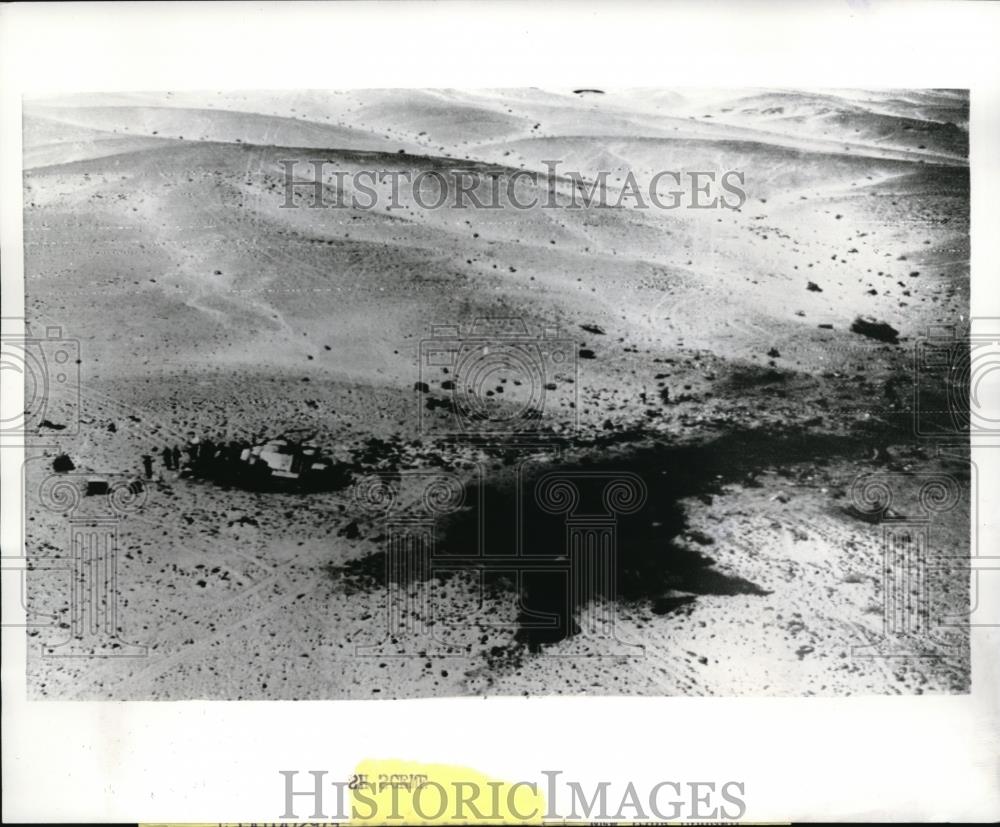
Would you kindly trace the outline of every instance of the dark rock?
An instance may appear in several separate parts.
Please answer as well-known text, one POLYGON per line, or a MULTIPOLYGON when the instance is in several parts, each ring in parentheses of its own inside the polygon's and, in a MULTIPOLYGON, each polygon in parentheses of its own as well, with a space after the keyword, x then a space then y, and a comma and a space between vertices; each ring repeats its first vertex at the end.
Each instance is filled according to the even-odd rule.
POLYGON ((442 409, 449 412, 455 412, 455 406, 452 399, 438 399, 434 397, 428 397, 425 403, 425 408, 432 411, 438 409, 442 409))
POLYGON ((870 317, 864 317, 858 316, 851 325, 851 331, 877 340, 891 344, 898 344, 898 334, 900 332, 885 322, 879 322, 870 317))
POLYGON ((67 454, 61 454, 53 460, 52 466, 54 471, 60 473, 69 472, 75 470, 75 465, 67 454))

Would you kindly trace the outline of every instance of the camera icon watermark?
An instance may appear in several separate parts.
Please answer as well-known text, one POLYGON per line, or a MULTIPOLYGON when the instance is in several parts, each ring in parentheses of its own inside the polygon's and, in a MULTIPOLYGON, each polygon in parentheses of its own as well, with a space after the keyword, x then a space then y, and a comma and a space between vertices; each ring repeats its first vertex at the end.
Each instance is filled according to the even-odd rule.
POLYGON ((439 622, 434 590, 435 578, 442 573, 442 558, 439 552, 440 520, 463 509, 470 498, 469 487, 458 474, 439 471, 407 471, 396 473, 375 473, 358 480, 353 486, 352 499, 356 511, 378 519, 384 539, 385 636, 374 644, 362 644, 355 647, 356 656, 383 656, 416 657, 420 653, 448 654, 449 643, 439 622))
POLYGON ((516 318, 480 318, 465 335, 457 324, 432 325, 432 336, 421 341, 419 348, 419 425, 422 433, 458 439, 489 439, 493 437, 537 437, 546 434, 546 428, 554 419, 575 428, 577 421, 577 351, 574 341, 560 336, 555 328, 547 328, 539 335, 531 335, 523 320, 516 318))
MULTIPOLYGON (((526 535, 538 533, 543 519, 555 517, 564 531, 563 543, 548 571, 560 574, 556 590, 542 596, 541 605, 570 637, 569 655, 596 652, 604 656, 644 656, 643 646, 619 638, 617 624, 617 605, 619 598, 619 518, 637 513, 646 505, 648 497, 646 484, 638 474, 624 471, 595 471, 557 470, 543 473, 538 479, 518 478, 523 495, 518 499, 522 507, 517 520, 520 533, 518 550, 528 561, 526 535), (534 510, 524 499, 531 490, 534 510)), ((529 638, 533 630, 522 620, 522 633, 529 638)))
POLYGON ((25 611, 25 623, 3 622, 5 627, 20 626, 45 632, 50 641, 41 645, 44 658, 132 658, 148 656, 148 646, 125 641, 120 612, 120 590, 118 572, 119 528, 124 518, 141 510, 148 497, 146 486, 137 479, 112 479, 104 475, 55 473, 44 478, 37 490, 38 502, 43 509, 66 518, 67 534, 65 548, 54 554, 30 554, 20 558, 4 557, 5 576, 17 575, 20 582, 20 602, 25 611), (57 576, 68 582, 64 620, 58 612, 43 612, 33 605, 28 575, 34 571, 37 576, 57 576))
POLYGON ((65 337, 60 326, 47 326, 36 334, 22 319, 4 317, 0 331, 0 380, 7 398, 16 383, 23 386, 23 404, 14 409, 9 405, 4 405, 0 414, 0 437, 6 441, 54 434, 75 435, 80 428, 80 346, 78 340, 65 337))
POLYGON ((953 327, 934 328, 916 343, 914 366, 914 433, 918 438, 946 443, 972 443, 978 445, 1000 445, 1000 318, 973 318, 967 331, 961 331, 953 327))
POLYGON ((978 468, 970 461, 970 475, 877 472, 860 475, 851 487, 853 511, 880 527, 882 560, 880 592, 882 599, 882 626, 871 642, 853 647, 853 657, 932 659, 953 655, 968 644, 968 631, 974 628, 997 628, 998 622, 986 613, 992 608, 981 598, 987 573, 1000 576, 1000 556, 981 555, 978 545, 976 505, 978 488, 978 468), (972 543, 966 545, 967 527, 964 517, 964 504, 969 503, 972 543), (964 537, 952 548, 947 537, 964 537), (971 575, 972 599, 968 600, 971 575))

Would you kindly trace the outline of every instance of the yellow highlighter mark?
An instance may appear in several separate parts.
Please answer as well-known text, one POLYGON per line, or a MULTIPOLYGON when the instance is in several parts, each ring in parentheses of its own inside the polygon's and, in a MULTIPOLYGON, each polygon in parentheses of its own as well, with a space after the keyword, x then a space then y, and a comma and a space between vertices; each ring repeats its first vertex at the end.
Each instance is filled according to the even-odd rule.
POLYGON ((546 811, 546 801, 536 784, 524 781, 510 782, 494 779, 472 768, 440 764, 427 764, 395 759, 366 759, 359 764, 349 784, 351 824, 374 825, 408 824, 431 825, 472 824, 541 824, 546 811))

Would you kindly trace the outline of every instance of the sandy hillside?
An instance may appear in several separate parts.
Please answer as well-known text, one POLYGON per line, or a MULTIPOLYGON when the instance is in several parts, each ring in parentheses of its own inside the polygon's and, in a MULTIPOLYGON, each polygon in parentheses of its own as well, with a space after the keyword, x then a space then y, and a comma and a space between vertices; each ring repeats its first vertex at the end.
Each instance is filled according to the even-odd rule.
MULTIPOLYGON (((122 638, 149 645, 146 657, 72 661, 29 656, 30 684, 36 696, 86 698, 308 698, 502 693, 801 694, 952 692, 969 688, 967 644, 958 636, 933 638, 914 660, 864 657, 860 649, 882 629, 884 518, 854 508, 851 491, 859 475, 892 476, 895 516, 918 517, 922 484, 945 477, 960 496, 930 521, 928 554, 936 560, 968 554, 968 462, 913 439, 913 344, 932 326, 959 323, 969 307, 967 94, 951 91, 478 91, 378 91, 98 96, 30 101, 24 109, 27 309, 33 326, 60 325, 81 347, 79 429, 57 429, 77 412, 55 405, 29 470, 28 552, 63 559, 68 518, 40 504, 55 455, 71 456, 74 486, 94 471, 125 481, 141 473, 144 452, 157 459, 144 503, 118 526, 122 638), (399 475, 399 515, 419 512, 421 474, 452 473, 468 487, 465 503, 435 526, 441 549, 462 559, 484 548, 548 553, 550 526, 529 524, 526 539, 503 533, 515 503, 546 468, 639 474, 648 492, 640 510, 620 518, 616 642, 588 640, 584 634, 534 632, 526 617, 547 610, 578 618, 557 584, 468 569, 405 584, 432 595, 436 645, 402 635, 386 642, 386 522, 358 502, 355 486, 313 493, 246 491, 163 469, 158 451, 196 435, 222 442, 290 429, 307 428, 358 482, 375 472, 399 475), (288 209, 283 163, 343 172, 479 174, 482 187, 553 160, 589 178, 604 170, 613 194, 630 172, 643 185, 659 170, 743 171, 748 199, 741 209, 546 209, 424 209, 405 188, 391 207, 386 178, 377 208, 311 208, 301 188, 288 209), (555 327, 573 359, 547 368, 542 447, 465 446, 446 439, 453 377, 419 364, 432 324, 470 325, 479 318, 519 317, 532 334, 555 327), (896 329, 895 344, 851 331, 859 315, 896 329)), ((63 574, 33 573, 31 610, 66 620, 63 574)), ((963 612, 968 599, 961 570, 938 565, 933 612, 963 612)), ((528 392, 511 377, 499 379, 488 403, 501 412, 528 392)), ((563 176, 554 185, 557 202, 570 198, 573 183, 563 176)), ((328 194, 358 194, 327 175, 328 194)), ((59 630, 40 629, 39 643, 59 642, 59 630)), ((523 182, 524 201, 547 192, 523 182)))

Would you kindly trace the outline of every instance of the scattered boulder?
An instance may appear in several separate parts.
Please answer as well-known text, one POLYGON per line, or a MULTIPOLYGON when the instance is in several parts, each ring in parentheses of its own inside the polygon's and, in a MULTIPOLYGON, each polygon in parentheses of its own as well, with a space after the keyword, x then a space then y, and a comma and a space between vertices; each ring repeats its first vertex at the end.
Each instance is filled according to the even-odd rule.
POLYGON ((604 329, 597 324, 580 324, 581 329, 594 334, 599 335, 605 335, 606 333, 604 329))
POLYGON ((425 408, 430 411, 441 409, 454 413, 456 409, 454 401, 450 398, 444 399, 440 399, 430 396, 425 400, 425 408))
POLYGON ((85 495, 90 496, 105 495, 109 493, 109 483, 107 479, 102 477, 87 477, 85 495))
POLYGON ((60 473, 70 472, 75 470, 75 465, 67 454, 60 454, 53 460, 52 467, 55 472, 60 473))
POLYGON ((853 322, 850 329, 853 332, 884 342, 891 344, 898 344, 898 337, 899 331, 894 328, 890 325, 884 322, 880 322, 870 317, 865 317, 859 316, 853 322))
POLYGON ((822 288, 818 286, 815 282, 808 281, 806 290, 814 292, 823 292, 822 288))

